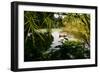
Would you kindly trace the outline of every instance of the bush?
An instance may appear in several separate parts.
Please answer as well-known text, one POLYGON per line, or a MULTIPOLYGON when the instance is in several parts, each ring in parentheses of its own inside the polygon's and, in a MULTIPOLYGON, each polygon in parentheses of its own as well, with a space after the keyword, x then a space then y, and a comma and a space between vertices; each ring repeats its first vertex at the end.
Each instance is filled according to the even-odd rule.
POLYGON ((43 38, 43 40, 39 36, 39 35, 36 34, 34 35, 34 43, 33 43, 32 36, 30 36, 24 44, 25 49, 24 49, 24 61, 39 61, 39 60, 44 60, 45 56, 42 54, 50 48, 50 46, 53 40, 53 38, 52 35, 50 35, 48 36, 48 34, 47 33, 39 33, 43 38), (35 44, 33 45, 33 44, 35 44))
POLYGON ((29 37, 27 41, 24 46, 25 46, 24 55, 24 61, 37 61, 52 60, 57 60, 72 59, 85 59, 90 58, 90 52, 89 48, 85 48, 84 43, 82 43, 78 41, 66 41, 61 44, 63 45, 58 45, 57 47, 61 48, 56 50, 56 49, 49 50, 51 44, 53 40, 52 34, 51 36, 47 36, 49 35, 47 33, 43 34, 45 33, 40 33, 42 37, 43 36, 44 37, 44 41, 40 39, 38 35, 35 35, 35 46, 33 46, 32 37, 29 37))
POLYGON ((87 48, 85 48, 83 43, 76 41, 66 41, 62 44, 64 45, 61 45, 57 46, 61 49, 55 51, 51 53, 52 55, 51 56, 51 60, 53 58, 54 59, 58 59, 56 60, 61 59, 83 59, 90 58, 90 50, 87 48))

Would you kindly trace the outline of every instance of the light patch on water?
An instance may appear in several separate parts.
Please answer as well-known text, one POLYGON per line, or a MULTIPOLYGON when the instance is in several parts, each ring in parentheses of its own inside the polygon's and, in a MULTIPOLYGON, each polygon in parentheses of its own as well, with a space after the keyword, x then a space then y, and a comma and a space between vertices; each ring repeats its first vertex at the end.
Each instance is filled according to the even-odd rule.
POLYGON ((51 48, 49 49, 61 49, 59 48, 55 48, 56 46, 61 45, 62 45, 61 40, 59 37, 59 32, 57 31, 55 32, 53 32, 52 35, 54 39, 51 45, 51 48))
POLYGON ((57 47, 58 46, 62 45, 63 42, 67 40, 72 40, 77 41, 77 39, 73 38, 75 37, 69 36, 65 33, 58 31, 54 31, 56 32, 52 32, 53 39, 54 39, 51 45, 50 49, 56 49, 56 50, 61 48, 57 47))

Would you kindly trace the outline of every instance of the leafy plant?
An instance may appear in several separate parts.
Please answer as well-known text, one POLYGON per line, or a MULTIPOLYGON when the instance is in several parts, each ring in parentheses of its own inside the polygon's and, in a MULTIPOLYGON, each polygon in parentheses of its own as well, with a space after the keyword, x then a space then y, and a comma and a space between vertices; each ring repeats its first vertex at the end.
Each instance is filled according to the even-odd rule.
POLYGON ((56 60, 65 59, 83 59, 90 58, 90 50, 89 49, 84 47, 83 43, 82 43, 78 41, 66 41, 62 44, 64 45, 57 46, 61 49, 53 51, 49 54, 51 54, 50 59, 56 60))
POLYGON ((89 46, 90 46, 90 15, 89 14, 75 13, 70 13, 66 14, 66 15, 63 20, 63 24, 66 26, 63 28, 63 32, 64 30, 67 34, 72 35, 76 38, 83 41, 89 46))
POLYGON ((52 22, 53 22, 51 18, 50 19, 51 14, 45 13, 46 14, 42 13, 42 14, 44 17, 41 17, 41 15, 37 14, 39 13, 29 11, 25 11, 24 20, 25 20, 24 23, 25 23, 24 26, 24 47, 25 47, 24 51, 24 55, 25 61, 41 60, 44 58, 44 54, 43 56, 44 51, 45 51, 49 48, 51 43, 52 43, 53 39, 52 35, 51 34, 51 26, 52 22), (42 28, 41 27, 45 24, 45 28, 48 30, 46 32, 42 32, 38 30, 42 28), (40 17, 42 18, 40 19, 39 19, 40 17), (40 20, 42 21, 39 21, 40 20), (43 25, 40 25, 41 24, 43 25))

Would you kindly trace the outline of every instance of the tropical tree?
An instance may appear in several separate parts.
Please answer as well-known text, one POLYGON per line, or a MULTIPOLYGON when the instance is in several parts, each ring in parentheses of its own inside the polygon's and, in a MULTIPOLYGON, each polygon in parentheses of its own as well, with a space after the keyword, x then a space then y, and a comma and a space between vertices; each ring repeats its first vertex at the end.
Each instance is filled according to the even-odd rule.
POLYGON ((52 44, 52 38, 53 40, 51 33, 51 29, 53 21, 52 18, 53 14, 51 13, 45 13, 37 12, 25 11, 24 14, 24 43, 25 51, 24 49, 25 53, 24 52, 25 56, 25 60, 34 60, 32 59, 36 60, 40 60, 40 59, 42 60, 44 56, 43 53, 45 51, 49 48, 47 47, 50 47, 51 42, 52 44), (40 28, 45 28, 48 30, 45 32, 40 32, 42 31, 38 29, 42 29, 40 28), (48 40, 50 41, 47 41, 48 40))
POLYGON ((66 14, 63 20, 63 23, 65 27, 64 26, 63 31, 67 32, 67 34, 72 35, 76 38, 82 41, 89 46, 90 46, 90 15, 89 14, 75 13, 69 13, 67 14, 66 14))

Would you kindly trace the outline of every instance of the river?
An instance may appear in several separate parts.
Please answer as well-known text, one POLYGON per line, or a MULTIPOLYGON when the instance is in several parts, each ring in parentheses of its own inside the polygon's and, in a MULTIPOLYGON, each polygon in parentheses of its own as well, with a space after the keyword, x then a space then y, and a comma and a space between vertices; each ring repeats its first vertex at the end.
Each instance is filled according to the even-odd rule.
POLYGON ((59 34, 60 34, 59 31, 54 31, 56 32, 52 32, 53 39, 54 39, 51 45, 50 49, 61 49, 57 47, 55 46, 62 45, 61 41, 61 37, 60 39, 59 34))

